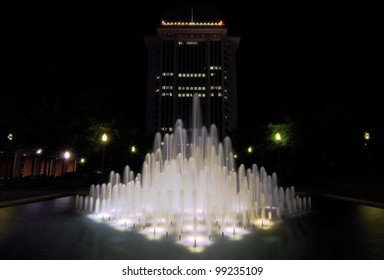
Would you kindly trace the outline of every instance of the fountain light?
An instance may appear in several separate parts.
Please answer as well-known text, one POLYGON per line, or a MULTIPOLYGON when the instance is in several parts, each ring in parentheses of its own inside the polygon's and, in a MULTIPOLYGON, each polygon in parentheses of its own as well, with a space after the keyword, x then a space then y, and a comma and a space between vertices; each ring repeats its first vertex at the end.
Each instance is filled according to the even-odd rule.
MULTIPOLYGON (((311 206, 310 199, 297 197, 294 186, 285 189, 279 185, 276 173, 268 174, 264 167, 259 168, 255 163, 247 169, 242 163, 237 168, 231 141, 228 136, 220 143, 216 126, 205 127, 198 123, 199 118, 195 115, 190 119, 194 120, 191 132, 185 129, 181 119, 176 122, 172 134, 161 135, 159 131, 155 136, 153 150, 145 156, 141 173, 135 175, 127 164, 124 169, 122 175, 111 170, 108 182, 96 185, 91 185, 89 193, 85 198, 81 196, 76 196, 76 208, 83 210, 86 204, 87 212, 94 216, 102 216, 103 221, 110 221, 110 225, 118 221, 126 221, 119 224, 120 228, 135 229, 152 240, 173 236, 176 243, 186 246, 196 252, 202 251, 204 247, 211 245, 218 236, 234 240, 240 239, 255 227, 265 229, 275 224, 285 215, 292 216, 306 212, 311 206), (85 204, 84 201, 93 201, 85 204)), ((199 112, 199 96, 195 94, 193 100, 193 112, 199 112)))

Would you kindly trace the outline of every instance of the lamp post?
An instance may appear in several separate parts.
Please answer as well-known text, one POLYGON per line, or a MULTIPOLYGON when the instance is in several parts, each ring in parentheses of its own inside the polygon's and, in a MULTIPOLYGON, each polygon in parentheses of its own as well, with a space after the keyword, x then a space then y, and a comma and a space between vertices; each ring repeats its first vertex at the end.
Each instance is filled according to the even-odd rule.
MULTIPOLYGON (((45 167, 44 162, 42 168, 41 166, 41 162, 42 158, 43 150, 42 148, 38 148, 36 151, 37 163, 37 176, 39 176, 43 175, 45 171, 45 167), (44 172, 41 172, 42 171, 44 172)), ((34 170, 33 173, 35 173, 34 170)))
POLYGON ((371 156, 369 145, 369 142, 371 138, 370 133, 367 131, 365 131, 363 136, 364 138, 364 145, 366 149, 368 160, 368 167, 369 177, 371 180, 374 176, 372 167, 371 156))
POLYGON ((67 173, 68 163, 69 158, 71 157, 71 153, 69 151, 65 151, 63 155, 64 159, 63 168, 63 172, 61 173, 67 173))
POLYGON ((108 137, 106 133, 104 133, 101 138, 102 143, 103 147, 101 148, 103 148, 102 157, 102 173, 104 172, 104 168, 105 156, 105 147, 107 140, 108 142, 108 137))
POLYGON ((282 137, 280 133, 281 132, 276 132, 274 136, 275 141, 277 145, 278 155, 278 165, 279 175, 282 176, 281 158, 280 151, 282 140, 282 137))

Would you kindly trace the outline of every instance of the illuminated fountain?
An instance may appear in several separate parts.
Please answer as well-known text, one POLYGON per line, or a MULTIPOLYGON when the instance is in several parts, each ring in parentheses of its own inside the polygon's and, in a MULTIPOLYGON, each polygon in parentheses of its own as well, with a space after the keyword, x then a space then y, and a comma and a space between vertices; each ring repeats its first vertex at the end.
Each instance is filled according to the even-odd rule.
POLYGON ((188 246, 195 251, 200 251, 219 237, 238 238, 256 228, 267 228, 278 222, 285 216, 292 216, 311 210, 311 198, 296 196, 294 186, 284 189, 279 187, 276 173, 268 175, 265 169, 254 164, 248 169, 242 164, 236 170, 230 137, 225 137, 223 143, 218 140, 217 128, 214 124, 208 129, 201 125, 199 100, 196 94, 193 101, 193 129, 189 132, 184 128, 181 120, 177 121, 172 134, 156 134, 152 153, 146 155, 141 173, 135 175, 127 165, 122 175, 111 171, 108 182, 100 185, 92 185, 88 196, 76 196, 76 207, 98 221, 103 221, 121 230, 137 230, 152 239, 167 238, 174 238, 177 243, 188 246))

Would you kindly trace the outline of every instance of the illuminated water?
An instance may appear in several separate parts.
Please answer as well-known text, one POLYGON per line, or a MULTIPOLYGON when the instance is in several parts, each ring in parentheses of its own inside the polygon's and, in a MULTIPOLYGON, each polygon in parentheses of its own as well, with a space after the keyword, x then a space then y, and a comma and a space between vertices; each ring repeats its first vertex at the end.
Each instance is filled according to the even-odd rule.
POLYGON ((311 197, 298 197, 293 186, 285 189, 278 185, 277 173, 269 175, 263 167, 259 168, 255 163, 248 169, 242 163, 237 170, 230 137, 219 142, 216 126, 212 124, 209 129, 201 125, 199 100, 196 94, 193 101, 193 123, 191 132, 185 129, 182 120, 177 120, 172 134, 165 134, 163 138, 160 133, 155 134, 153 152, 146 155, 141 173, 135 175, 127 165, 122 175, 111 171, 108 182, 100 185, 92 185, 88 196, 77 196, 76 207, 98 221, 108 221, 110 225, 120 230, 134 229, 152 239, 171 237, 179 243, 193 248, 197 251, 210 244, 219 236, 230 236, 236 240, 256 227, 267 227, 279 222, 283 216, 290 216, 304 213, 311 208, 311 197))
POLYGON ((294 260, 325 259, 337 260, 341 259, 384 260, 384 209, 336 200, 312 197, 312 211, 308 214, 284 219, 271 228, 256 228, 252 234, 243 235, 241 239, 235 241, 229 236, 216 238, 214 243, 198 254, 190 252, 186 247, 177 245, 171 237, 150 241, 137 230, 126 230, 120 231, 110 227, 108 222, 96 223, 85 215, 80 215, 75 206, 75 197, 71 196, 10 207, 0 208, 0 260, 148 260, 186 260, 190 259, 231 260, 266 260, 285 259, 294 260))

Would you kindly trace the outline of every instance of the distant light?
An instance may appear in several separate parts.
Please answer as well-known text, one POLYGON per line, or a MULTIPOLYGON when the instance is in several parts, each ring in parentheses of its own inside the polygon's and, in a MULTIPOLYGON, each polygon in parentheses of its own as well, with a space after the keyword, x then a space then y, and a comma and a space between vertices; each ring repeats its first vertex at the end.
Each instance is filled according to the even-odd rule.
POLYGON ((364 138, 366 141, 370 140, 370 133, 369 132, 365 132, 364 134, 364 138))
POLYGON ((64 153, 64 157, 65 159, 69 159, 71 156, 70 152, 69 151, 65 151, 64 153))
POLYGON ((281 135, 278 131, 275 135, 275 140, 277 141, 281 141, 282 140, 281 135))
POLYGON ((13 134, 9 133, 7 137, 8 140, 11 141, 13 140, 13 134))
POLYGON ((136 153, 137 150, 135 146, 131 146, 131 151, 132 153, 136 153))
POLYGON ((80 159, 80 163, 84 164, 86 161, 87 160, 83 157, 80 159))
POLYGON ((107 134, 104 133, 101 138, 102 142, 107 142, 108 141, 108 137, 107 134))
POLYGON ((247 150, 249 152, 247 153, 252 153, 253 151, 253 147, 251 146, 249 146, 247 150))
POLYGON ((234 154, 234 158, 237 158, 238 157, 237 154, 234 154))
POLYGON ((43 150, 43 149, 40 148, 36 150, 36 154, 42 154, 43 150))

